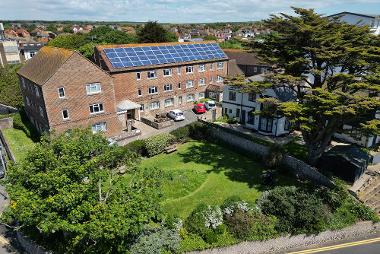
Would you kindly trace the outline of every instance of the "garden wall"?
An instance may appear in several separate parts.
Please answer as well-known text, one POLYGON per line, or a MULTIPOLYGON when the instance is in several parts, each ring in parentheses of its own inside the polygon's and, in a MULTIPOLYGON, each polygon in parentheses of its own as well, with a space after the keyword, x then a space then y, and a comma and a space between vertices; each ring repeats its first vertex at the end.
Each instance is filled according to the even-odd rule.
MULTIPOLYGON (((267 145, 258 143, 249 135, 241 133, 237 131, 226 128, 219 125, 203 121, 200 121, 207 125, 210 129, 210 135, 215 138, 229 145, 240 149, 246 152, 253 153, 263 157, 269 154, 269 148, 267 145)), ((289 155, 285 155, 283 160, 282 165, 289 169, 292 173, 298 177, 309 180, 315 183, 330 187, 334 185, 327 177, 320 173, 317 169, 302 161, 289 155)))
POLYGON ((173 125, 174 120, 169 120, 161 122, 156 122, 152 119, 147 118, 145 117, 141 117, 141 121, 146 124, 156 129, 160 129, 168 127, 172 125, 173 125))
POLYGON ((13 118, 11 117, 7 118, 0 119, 0 129, 14 128, 13 127, 13 118))
POLYGON ((3 114, 7 114, 14 113, 18 112, 18 109, 10 106, 5 105, 0 103, 0 115, 3 114))
POLYGON ((0 145, 2 145, 4 147, 9 159, 14 162, 15 162, 15 158, 11 150, 10 149, 8 144, 0 128, 0 145))

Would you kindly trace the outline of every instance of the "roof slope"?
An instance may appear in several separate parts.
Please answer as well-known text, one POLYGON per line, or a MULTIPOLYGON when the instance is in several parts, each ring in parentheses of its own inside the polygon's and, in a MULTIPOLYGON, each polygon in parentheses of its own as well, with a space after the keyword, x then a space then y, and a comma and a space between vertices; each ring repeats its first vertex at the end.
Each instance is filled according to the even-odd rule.
POLYGON ((238 66, 236 62, 236 59, 232 59, 228 61, 227 75, 231 77, 235 77, 240 75, 244 75, 244 73, 238 66))
POLYGON ((28 79, 41 86, 45 84, 62 65, 76 52, 71 50, 65 49, 46 46, 39 50, 39 51, 34 57, 27 61, 25 65, 18 71, 18 74, 28 79))
POLYGON ((258 57, 253 53, 248 52, 243 50, 233 49, 223 49, 223 50, 229 58, 230 59, 235 59, 237 64, 240 65, 267 65, 258 59, 258 57))

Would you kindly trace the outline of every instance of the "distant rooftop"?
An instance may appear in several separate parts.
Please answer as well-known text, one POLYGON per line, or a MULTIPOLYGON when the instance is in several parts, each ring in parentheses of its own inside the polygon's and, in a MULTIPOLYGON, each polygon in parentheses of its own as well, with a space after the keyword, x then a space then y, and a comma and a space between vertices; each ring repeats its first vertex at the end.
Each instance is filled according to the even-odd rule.
POLYGON ((327 17, 334 17, 341 16, 346 14, 350 14, 364 17, 375 18, 379 18, 380 16, 380 14, 370 14, 358 13, 343 11, 345 12, 342 12, 330 15, 327 17))

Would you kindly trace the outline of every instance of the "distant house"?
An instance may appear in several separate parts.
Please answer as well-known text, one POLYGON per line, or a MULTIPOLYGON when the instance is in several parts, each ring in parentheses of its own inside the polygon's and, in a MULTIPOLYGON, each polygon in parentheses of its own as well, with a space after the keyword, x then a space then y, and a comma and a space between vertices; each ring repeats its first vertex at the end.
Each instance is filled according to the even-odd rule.
POLYGON ((21 62, 19 49, 18 46, 18 42, 14 40, 0 40, 0 66, 4 67, 5 65, 10 64, 16 64, 21 62))
POLYGON ((44 45, 43 43, 37 42, 30 42, 28 43, 20 43, 19 46, 20 50, 21 58, 22 61, 26 61, 30 59, 37 54, 37 53, 44 45))
MULTIPOLYGON (((264 135, 279 136, 288 134, 290 129, 290 123, 286 118, 280 115, 270 117, 258 114, 257 113, 263 110, 265 106, 257 100, 262 97, 270 97, 279 99, 281 101, 288 101, 293 99, 294 95, 291 89, 285 87, 277 89, 268 89, 264 91, 262 95, 251 93, 243 93, 237 88, 233 86, 227 85, 224 87, 222 107, 223 105, 223 114, 231 118, 235 118, 243 125, 247 128, 255 130, 264 135)), ((264 75, 257 75, 247 79, 250 81, 264 81, 264 75)))
POLYGON ((266 64, 259 60, 255 54, 243 50, 235 49, 224 49, 224 51, 229 58, 229 59, 233 59, 237 61, 235 62, 247 78, 248 77, 260 74, 265 73, 269 70, 270 70, 270 65, 266 64))
POLYGON ((342 12, 335 14, 328 16, 328 17, 333 18, 337 18, 341 21, 345 22, 352 25, 364 25, 368 26, 375 35, 380 35, 380 15, 362 14, 358 13, 346 12, 342 12))

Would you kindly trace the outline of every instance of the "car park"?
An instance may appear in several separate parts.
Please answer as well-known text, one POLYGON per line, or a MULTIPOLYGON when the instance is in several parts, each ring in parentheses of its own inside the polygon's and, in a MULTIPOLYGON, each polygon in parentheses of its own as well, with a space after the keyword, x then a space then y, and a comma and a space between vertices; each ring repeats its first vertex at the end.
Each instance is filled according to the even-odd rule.
POLYGON ((211 100, 205 102, 205 106, 207 110, 210 110, 216 107, 216 105, 215 101, 211 100))
POLYGON ((204 113, 206 112, 206 108, 204 104, 202 103, 197 103, 196 105, 195 103, 194 109, 195 113, 202 114, 200 113, 204 113))
POLYGON ((174 120, 175 121, 180 121, 185 120, 185 117, 182 111, 178 109, 176 109, 169 111, 168 116, 168 117, 174 120))

